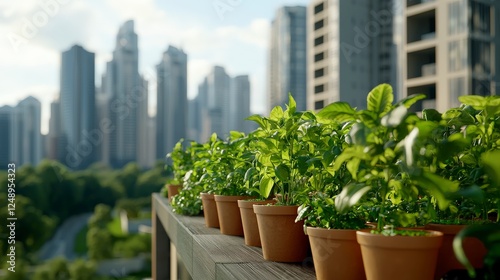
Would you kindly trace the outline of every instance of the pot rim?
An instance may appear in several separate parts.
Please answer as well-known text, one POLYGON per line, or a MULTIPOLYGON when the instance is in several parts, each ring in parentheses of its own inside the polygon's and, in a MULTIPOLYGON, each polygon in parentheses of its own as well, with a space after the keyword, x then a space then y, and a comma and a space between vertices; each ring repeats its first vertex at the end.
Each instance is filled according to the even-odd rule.
POLYGON ((298 210, 299 206, 293 206, 271 205, 264 205, 254 204, 253 207, 255 214, 260 215, 294 215, 294 216, 298 215, 298 210))
POLYGON ((415 250, 437 249, 441 247, 443 238, 443 233, 438 231, 424 230, 432 235, 422 236, 387 236, 380 234, 376 234, 370 233, 371 229, 365 229, 356 231, 357 241, 362 246, 385 248, 396 248, 400 249, 405 248, 415 250))
POLYGON ((330 229, 317 227, 313 227, 307 226, 306 230, 306 234, 309 236, 313 237, 329 239, 343 240, 347 240, 356 241, 356 231, 358 230, 348 229, 330 229))
POLYGON ((244 208, 253 209, 253 205, 257 204, 261 205, 262 203, 263 205, 268 204, 273 202, 273 200, 268 200, 258 201, 245 199, 241 199, 239 200, 238 201, 238 205, 240 208, 244 208))
POLYGON ((216 202, 235 202, 242 199, 247 199, 251 197, 247 196, 235 196, 217 195, 218 194, 214 195, 214 198, 216 202))

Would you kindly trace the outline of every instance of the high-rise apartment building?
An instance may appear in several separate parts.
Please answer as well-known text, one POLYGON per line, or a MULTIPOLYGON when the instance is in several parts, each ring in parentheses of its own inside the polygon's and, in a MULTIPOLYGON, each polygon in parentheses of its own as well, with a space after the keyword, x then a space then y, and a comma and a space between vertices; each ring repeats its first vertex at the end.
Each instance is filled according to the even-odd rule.
POLYGON ((13 110, 11 128, 11 141, 12 147, 10 155, 10 160, 18 166, 29 164, 36 165, 42 160, 42 148, 41 121, 41 102, 35 98, 31 96, 21 101, 13 110))
POLYGON ((232 78, 228 75, 223 67, 215 66, 199 86, 197 96, 191 104, 191 108, 196 108, 197 114, 190 114, 191 118, 196 118, 196 121, 190 121, 191 127, 191 135, 196 136, 200 142, 207 141, 211 134, 215 132, 222 139, 228 137, 231 130, 247 132, 251 130, 252 126, 252 122, 244 120, 250 115, 250 83, 248 75, 242 75, 232 78))
POLYGON ((7 169, 10 162, 11 164, 11 152, 13 147, 12 136, 12 128, 13 130, 12 124, 13 112, 14 108, 10 106, 2 106, 0 109, 0 131, 3 131, 0 135, 0 147, 2 147, 0 150, 0 169, 7 169))
POLYGON ((423 93, 427 95, 427 99, 422 102, 417 110, 432 108, 442 111, 459 105, 458 96, 467 94, 490 95, 497 94, 496 83, 499 79, 497 69, 500 69, 500 60, 495 58, 500 52, 500 37, 496 33, 500 28, 500 1, 463 0, 415 1, 405 1, 404 14, 403 36, 404 54, 402 66, 403 80, 403 95, 407 96, 412 94, 423 93))
POLYGON ((102 141, 102 136, 96 135, 95 83, 95 54, 87 51, 79 45, 74 45, 69 50, 62 53, 60 80, 60 116, 61 134, 63 139, 63 143, 64 149, 61 160, 69 167, 75 169, 84 169, 94 162, 96 158, 98 147, 102 141))
POLYGON ((104 79, 105 89, 105 93, 109 98, 109 120, 113 129, 109 135, 109 160, 112 167, 119 168, 132 161, 137 161, 139 151, 139 120, 148 119, 141 116, 143 101, 145 103, 147 90, 144 89, 144 83, 138 72, 138 40, 137 35, 134 30, 134 21, 129 20, 120 27, 116 40, 116 47, 113 53, 113 59, 107 66, 107 72, 104 79))
POLYGON ((393 20, 394 12, 393 1, 381 0, 355 0, 351 1, 331 0, 313 0, 308 7, 307 17, 308 67, 307 76, 308 80, 307 89, 307 109, 318 110, 332 102, 339 101, 349 102, 353 107, 366 108, 366 95, 375 86, 384 82, 396 84, 396 47, 393 40, 393 20))
POLYGON ((284 106, 288 101, 288 93, 291 93, 296 101, 298 110, 306 110, 307 84, 307 52, 306 19, 307 11, 306 7, 299 6, 287 7, 286 6, 277 10, 274 20, 272 22, 270 41, 270 46, 268 72, 268 111, 277 106, 284 106))
POLYGON ((187 134, 188 101, 187 98, 187 55, 181 50, 170 45, 164 53, 161 61, 157 66, 157 88, 156 133, 156 159, 164 159, 167 154, 171 152, 177 142, 182 138, 186 138, 187 134))
POLYGON ((47 137, 47 157, 50 159, 59 161, 64 162, 65 149, 64 144, 64 139, 62 135, 61 112, 60 104, 59 100, 56 100, 51 103, 50 108, 49 131, 47 137))
POLYGON ((230 84, 230 109, 229 130, 234 130, 243 132, 248 133, 251 129, 251 121, 244 120, 250 116, 250 81, 248 75, 241 75, 235 77, 231 79, 230 84))

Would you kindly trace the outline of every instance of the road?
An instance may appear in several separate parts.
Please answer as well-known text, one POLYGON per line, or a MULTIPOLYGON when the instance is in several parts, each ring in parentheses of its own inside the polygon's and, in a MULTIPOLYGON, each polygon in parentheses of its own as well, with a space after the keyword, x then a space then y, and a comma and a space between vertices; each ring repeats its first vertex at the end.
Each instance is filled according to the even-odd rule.
POLYGON ((56 257, 63 257, 69 260, 73 260, 78 257, 74 251, 74 246, 75 238, 78 233, 86 224, 92 213, 83 214, 71 217, 64 222, 57 230, 53 238, 44 245, 39 252, 39 257, 40 261, 49 260, 56 257))

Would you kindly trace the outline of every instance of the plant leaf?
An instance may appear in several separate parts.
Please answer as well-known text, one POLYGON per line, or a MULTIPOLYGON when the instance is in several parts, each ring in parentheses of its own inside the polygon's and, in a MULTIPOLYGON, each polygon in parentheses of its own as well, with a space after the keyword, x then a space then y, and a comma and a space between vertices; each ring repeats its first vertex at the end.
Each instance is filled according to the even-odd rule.
POLYGON ((382 118, 381 123, 383 126, 390 127, 396 127, 400 125, 401 123, 405 118, 407 114, 408 110, 405 106, 399 106, 392 110, 386 115, 382 118))
POLYGON ((399 101, 396 105, 398 106, 402 105, 406 107, 407 109, 417 102, 426 98, 426 95, 424 94, 413 94, 399 101))
POLYGON ((473 108, 477 110, 481 110, 484 109, 487 103, 486 99, 482 96, 474 95, 462 95, 464 96, 459 96, 458 98, 461 103, 472 106, 473 108))
POLYGON ((434 109, 424 109, 422 112, 422 118, 428 121, 434 121, 438 122, 441 121, 442 118, 441 113, 434 109))
POLYGON ((367 106, 368 110, 374 112, 380 117, 381 117, 386 113, 390 111, 394 97, 392 87, 388 84, 381 84, 376 87, 368 94, 367 99, 367 106))
POLYGON ((288 182, 290 179, 290 168, 287 166, 283 164, 281 164, 277 166, 275 170, 276 175, 280 181, 284 182, 288 182))
POLYGON ((362 184, 349 184, 343 188, 341 192, 335 199, 335 206, 338 211, 342 213, 346 211, 353 206, 358 203, 358 202, 372 187, 362 184))
POLYGON ((356 113, 355 109, 351 107, 349 103, 345 102, 335 102, 328 105, 321 110, 317 113, 317 117, 318 121, 324 123, 335 122, 342 123, 348 121, 355 120, 355 113, 356 113))
POLYGON ((265 175, 264 175, 261 180, 259 187, 260 195, 264 198, 268 198, 272 189, 274 185, 274 181, 269 177, 265 175))
POLYGON ((424 171, 421 175, 415 178, 421 187, 425 189, 437 200, 439 208, 443 210, 447 208, 449 204, 449 200, 447 198, 448 194, 453 193, 457 191, 459 187, 459 182, 451 181, 440 176, 429 172, 424 171))

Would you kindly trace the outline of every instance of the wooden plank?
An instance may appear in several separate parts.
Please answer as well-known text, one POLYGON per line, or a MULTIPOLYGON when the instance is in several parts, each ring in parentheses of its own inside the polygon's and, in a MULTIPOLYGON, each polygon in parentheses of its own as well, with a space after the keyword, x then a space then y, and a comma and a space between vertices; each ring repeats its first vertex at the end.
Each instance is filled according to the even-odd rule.
POLYGON ((275 279, 283 280, 298 279, 316 279, 314 271, 308 266, 304 266, 300 264, 290 264, 271 262, 259 262, 255 263, 243 263, 217 264, 216 279, 219 280, 251 279, 264 279, 268 280, 275 279))
MULTIPOLYGON (((206 227, 203 216, 188 217, 174 213, 167 199, 157 194, 153 194, 153 213, 156 213, 158 223, 164 228, 171 242, 175 245, 178 255, 182 261, 184 267, 193 279, 205 280, 210 279, 315 279, 312 261, 307 261, 303 264, 291 264, 270 262, 263 259, 261 248, 246 246, 242 237, 221 235, 219 229, 206 227)), ((158 255, 158 250, 153 256, 158 255)), ((154 264, 159 260, 153 260, 154 264)))
POLYGON ((261 249, 244 245, 244 241, 242 237, 223 235, 198 235, 194 237, 193 248, 193 255, 197 256, 193 260, 193 279, 215 279, 216 267, 216 263, 252 262, 261 262, 265 261, 262 256, 261 249))

